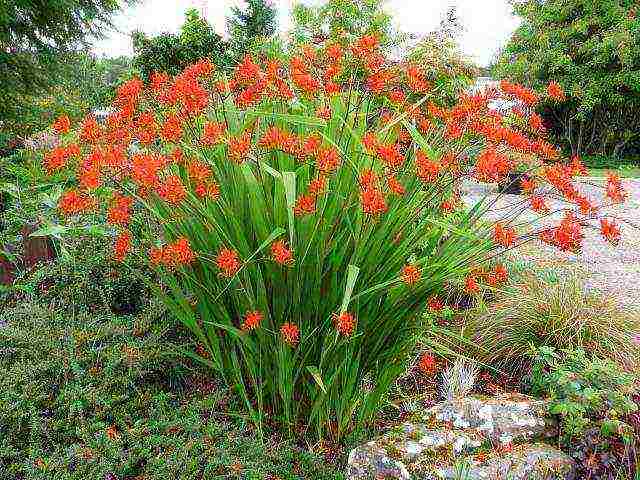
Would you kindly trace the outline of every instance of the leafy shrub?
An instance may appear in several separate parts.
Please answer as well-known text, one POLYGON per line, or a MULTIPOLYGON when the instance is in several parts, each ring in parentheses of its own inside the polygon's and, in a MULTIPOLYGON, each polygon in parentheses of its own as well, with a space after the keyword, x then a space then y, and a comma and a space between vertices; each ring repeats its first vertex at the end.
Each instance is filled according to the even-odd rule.
POLYGON ((550 398, 550 413, 559 416, 561 437, 565 446, 576 460, 580 468, 586 474, 578 478, 612 478, 604 473, 623 469, 634 470, 634 460, 630 454, 636 440, 633 427, 625 419, 638 409, 632 398, 636 388, 634 376, 624 372, 614 363, 594 357, 590 358, 583 350, 564 350, 559 352, 550 347, 543 347, 535 352, 531 380, 532 393, 550 398))
MULTIPOLYGON (((371 420, 396 377, 402 372, 424 326, 425 301, 452 285, 472 296, 480 291, 480 280, 496 286, 505 280, 506 270, 490 260, 518 242, 509 218, 499 225, 478 221, 492 205, 483 201, 465 210, 459 191, 469 175, 481 182, 497 182, 515 167, 517 154, 527 150, 531 158, 531 190, 548 181, 571 200, 579 193, 573 179, 584 169, 578 161, 546 167, 543 163, 560 155, 527 121, 540 95, 516 85, 504 84, 505 94, 527 103, 515 118, 503 118, 488 107, 495 95, 462 98, 453 108, 427 101, 433 86, 416 65, 387 61, 380 53, 376 36, 364 36, 348 47, 335 44, 304 48, 286 65, 246 57, 229 80, 204 59, 173 78, 158 73, 147 88, 139 79, 123 84, 113 105, 118 108, 103 127, 89 116, 76 133, 62 117, 55 126, 64 133, 65 144, 44 159, 50 172, 73 166, 78 186, 64 193, 58 205, 73 226, 86 211, 106 213, 107 221, 121 232, 113 245, 116 259, 148 257, 158 276, 149 286, 203 345, 203 362, 236 388, 257 425, 273 420, 293 431, 310 428, 320 437, 331 435, 340 438, 371 420), (148 211, 147 222, 131 215, 131 211, 148 211), (135 139, 138 152, 128 155, 135 139)), ((580 212, 571 210, 560 224, 533 233, 564 250, 578 249, 581 241, 580 212)), ((611 176, 606 187, 610 200, 621 201, 624 195, 618 180, 611 176)), ((616 225, 608 222, 607 235, 612 238, 616 225)))
POLYGON ((637 366, 640 353, 640 348, 633 336, 640 326, 636 316, 594 292, 585 292, 582 282, 575 274, 567 273, 563 275, 544 275, 522 272, 520 279, 507 288, 497 292, 495 300, 475 311, 465 319, 463 333, 469 342, 460 347, 469 355, 486 364, 516 372, 524 373, 529 367, 529 352, 531 347, 583 348, 602 358, 607 358, 630 370, 637 366))
POLYGON ((341 478, 315 456, 269 433, 261 440, 251 424, 247 424, 229 392, 216 381, 207 379, 202 371, 175 361, 176 350, 189 347, 183 334, 166 325, 163 309, 153 306, 144 315, 121 317, 104 314, 60 314, 55 307, 26 303, 19 307, 2 310, 2 320, 8 323, 0 329, 0 472, 1 480, 31 480, 53 478, 65 480, 105 479, 120 480, 138 478, 157 480, 171 478, 194 479, 218 477, 256 479, 334 479, 341 478))

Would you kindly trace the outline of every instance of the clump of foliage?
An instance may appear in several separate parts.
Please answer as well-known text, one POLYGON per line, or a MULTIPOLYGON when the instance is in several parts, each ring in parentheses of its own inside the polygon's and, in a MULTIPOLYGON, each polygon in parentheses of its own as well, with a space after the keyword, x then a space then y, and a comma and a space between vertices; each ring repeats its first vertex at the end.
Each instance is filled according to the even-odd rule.
POLYGON ((550 347, 543 347, 535 351, 531 380, 532 393, 550 398, 550 413, 559 416, 561 438, 564 446, 576 460, 580 473, 579 478, 614 478, 614 472, 627 474, 622 478, 631 478, 635 468, 635 446, 636 438, 633 427, 627 421, 627 416, 638 409, 632 398, 636 388, 634 376, 623 371, 613 362, 588 355, 582 349, 557 351, 550 347))
POLYGON ((35 94, 45 92, 61 78, 65 78, 69 55, 77 51, 79 46, 85 45, 88 39, 100 36, 104 29, 111 26, 111 17, 125 5, 134 2, 127 0, 120 1, 108 0, 70 0, 62 3, 55 0, 32 2, 9 0, 4 2, 0 8, 0 99, 0 122, 2 122, 2 131, 10 130, 14 135, 24 135, 26 122, 22 122, 25 113, 30 110, 35 94))
POLYGON ((227 18, 227 30, 229 35, 228 46, 231 49, 234 63, 241 61, 244 56, 256 46, 274 36, 277 28, 277 12, 273 4, 266 0, 247 0, 245 10, 238 7, 232 7, 232 15, 227 18))
POLYGON ((293 26, 290 35, 294 45, 307 44, 321 44, 328 41, 348 44, 365 35, 373 35, 378 38, 383 49, 389 51, 395 47, 400 47, 407 39, 406 35, 399 32, 394 28, 391 15, 384 9, 383 0, 329 0, 316 6, 308 5, 300 2, 295 5, 292 12, 293 26))
MULTIPOLYGON (((538 207, 545 202, 535 188, 547 182, 571 202, 579 192, 575 178, 585 169, 578 160, 562 165, 557 150, 528 125, 539 96, 524 87, 505 83, 506 94, 525 100, 518 123, 489 109, 496 92, 462 97, 451 109, 429 102, 433 86, 415 66, 385 59, 376 36, 367 34, 346 47, 336 43, 301 47, 289 63, 246 57, 230 77, 206 59, 188 67, 180 75, 154 74, 148 86, 137 78, 122 85, 114 102, 116 110, 102 126, 88 116, 76 132, 63 117, 53 125, 63 135, 64 143, 44 158, 46 169, 52 173, 72 167, 77 185, 60 196, 59 209, 72 226, 89 212, 101 215, 120 232, 114 243, 114 258, 124 261, 132 257, 148 259, 158 276, 149 286, 203 346, 202 362, 234 385, 253 421, 260 426, 274 420, 291 432, 310 429, 319 437, 341 437, 371 421, 398 374, 402 373, 425 322, 421 314, 429 297, 441 295, 451 284, 473 296, 480 291, 480 281, 495 286, 505 281, 507 272, 494 259, 519 240, 509 217, 495 225, 479 221, 491 205, 482 201, 470 210, 464 209, 459 191, 469 176, 481 182, 497 183, 516 167, 516 158, 525 151, 532 157, 529 189, 538 207), (148 212, 146 217, 131 216, 138 211, 148 212)), ((577 250, 583 237, 580 224, 582 213, 570 203, 562 223, 530 233, 563 250, 577 250)), ((625 197, 621 183, 611 176, 606 194, 618 203, 625 197)), ((615 224, 607 221, 609 238, 615 224)))
POLYGON ((251 424, 246 422, 229 392, 215 380, 207 380, 203 371, 176 361, 176 351, 190 347, 184 334, 173 328, 160 307, 153 306, 140 315, 119 317, 108 314, 60 313, 58 307, 26 302, 19 306, 3 310, 0 332, 0 367, 3 373, 0 377, 0 478, 13 480, 51 478, 66 480, 143 478, 150 480, 173 478, 210 478, 217 477, 259 479, 267 478, 328 480, 340 478, 331 465, 275 435, 269 434, 261 439, 251 424))
POLYGON ((580 279, 576 274, 566 273, 562 275, 545 276, 538 273, 523 273, 506 288, 496 291, 495 299, 470 313, 464 322, 464 336, 470 342, 459 347, 483 363, 512 372, 525 373, 530 367, 529 354, 530 346, 561 348, 583 348, 602 358, 606 358, 629 370, 637 368, 640 348, 634 338, 639 326, 637 317, 595 292, 586 292, 580 279))
POLYGON ((154 37, 148 37, 142 32, 133 32, 132 37, 134 52, 134 65, 141 71, 143 79, 149 79, 153 72, 163 72, 173 75, 177 74, 187 66, 203 58, 208 58, 212 62, 222 68, 228 67, 231 60, 227 51, 227 45, 206 20, 202 18, 196 9, 188 9, 185 15, 185 19, 179 34, 163 33, 154 37))
POLYGON ((520 0, 513 2, 515 14, 522 18, 522 22, 503 51, 494 71, 499 77, 514 79, 534 87, 540 87, 551 80, 557 81, 566 91, 566 101, 545 105, 541 110, 555 136, 575 154, 583 153, 619 156, 626 154, 637 154, 639 144, 640 120, 640 20, 637 2, 633 0, 602 1, 598 0, 556 0, 541 2, 537 0, 520 0))

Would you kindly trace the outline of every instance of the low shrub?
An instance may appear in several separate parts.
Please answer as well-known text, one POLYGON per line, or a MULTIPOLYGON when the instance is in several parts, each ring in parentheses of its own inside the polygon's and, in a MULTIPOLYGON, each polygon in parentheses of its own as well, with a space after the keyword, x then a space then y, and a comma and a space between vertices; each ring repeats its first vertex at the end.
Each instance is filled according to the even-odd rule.
POLYGON ((535 352, 531 378, 531 390, 533 394, 550 398, 550 413, 559 416, 561 441, 562 445, 575 459, 580 471, 577 478, 631 478, 635 468, 636 431, 628 421, 629 415, 639 409, 632 399, 636 389, 634 376, 624 372, 613 362, 588 355, 582 349, 557 351, 550 347, 543 347, 535 352))
POLYGON ((194 367, 175 361, 175 350, 188 347, 181 332, 165 326, 163 310, 153 305, 144 315, 120 317, 107 314, 60 314, 53 308, 35 303, 2 311, 6 325, 0 329, 0 470, 0 480, 30 480, 55 478, 65 480, 107 479, 111 480, 142 479, 146 480, 220 478, 269 479, 336 479, 341 477, 313 454, 268 432, 261 440, 252 424, 241 414, 229 391, 194 367))
POLYGON ((497 291, 495 300, 471 312, 463 322, 462 334, 469 341, 458 346, 461 351, 483 363, 514 373, 525 373, 530 365, 529 353, 532 345, 536 347, 583 348, 602 358, 611 359, 628 370, 636 368, 640 354, 640 347, 634 337, 640 329, 638 318, 595 292, 586 292, 580 279, 576 274, 543 274, 522 272, 518 279, 508 287, 497 291))

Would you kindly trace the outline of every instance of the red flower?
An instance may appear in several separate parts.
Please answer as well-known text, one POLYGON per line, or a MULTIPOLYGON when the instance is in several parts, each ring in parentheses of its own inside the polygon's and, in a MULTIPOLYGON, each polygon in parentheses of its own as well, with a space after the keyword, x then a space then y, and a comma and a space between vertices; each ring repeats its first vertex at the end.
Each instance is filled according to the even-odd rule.
POLYGON ((250 331, 256 329, 260 324, 264 317, 262 313, 258 311, 250 311, 245 314, 244 319, 240 328, 244 331, 250 331))
POLYGON ((355 329, 356 323, 356 319, 350 312, 344 312, 339 314, 333 314, 333 321, 336 328, 339 334, 346 336, 351 336, 355 329))
POLYGON ((213 122, 209 122, 204 124, 203 133, 200 142, 206 146, 212 146, 221 143, 223 140, 223 136, 226 131, 226 125, 223 123, 213 122))
POLYGON ((426 183, 430 183, 435 182, 439 174, 441 168, 440 164, 432 161, 421 151, 417 151, 415 160, 416 168, 416 174, 421 181, 426 183))
POLYGON ((284 342, 292 346, 296 344, 299 340, 299 330, 296 324, 290 323, 285 323, 281 326, 280 331, 281 335, 284 342))
POLYGON ((169 175, 162 183, 158 185, 157 190, 158 195, 166 201, 175 205, 180 203, 186 198, 186 191, 179 176, 175 175, 169 175))
POLYGON ((470 294, 474 294, 479 292, 479 285, 478 285, 476 277, 473 275, 468 275, 465 279, 465 288, 466 292, 470 294))
POLYGON ((529 119, 529 125, 533 131, 538 132, 544 132, 545 130, 544 124, 542 118, 536 113, 532 113, 529 119))
POLYGON ((487 283, 492 286, 497 286, 497 285, 506 281, 508 277, 508 273, 504 265, 500 264, 496 264, 494 268, 487 276, 487 283))
POLYGON ((64 114, 58 117, 52 126, 55 131, 59 134, 65 134, 69 132, 71 124, 68 116, 64 114))
POLYGON ((235 250, 224 248, 222 248, 219 252, 216 258, 216 263, 217 267, 221 270, 221 274, 226 277, 232 277, 238 271, 240 267, 240 263, 237 252, 235 250))
POLYGON ((622 185, 620 178, 615 174, 610 172, 607 174, 606 191, 606 195, 612 202, 616 203, 620 203, 624 201, 626 197, 626 194, 622 185))
POLYGON ((319 176, 313 180, 309 183, 308 190, 310 195, 316 196, 324 192, 326 188, 326 180, 324 176, 319 176))
POLYGON ((539 195, 532 195, 530 201, 531 209, 536 212, 541 213, 546 213, 550 210, 543 197, 539 195))
POLYGON ((365 188, 361 193, 361 201, 363 212, 370 215, 377 215, 387 211, 387 207, 384 195, 381 191, 375 188, 365 188))
POLYGON ((91 114, 85 118, 81 127, 80 138, 83 141, 87 143, 95 143, 100 140, 102 134, 101 129, 95 118, 91 114))
POLYGON ((494 238, 495 242, 505 247, 509 247, 514 245, 516 240, 516 234, 515 229, 506 228, 499 222, 494 225, 494 238))
POLYGON ((181 139, 183 131, 182 128, 182 123, 178 116, 174 114, 169 114, 162 127, 161 131, 161 135, 164 140, 168 142, 172 142, 176 143, 181 139))
POLYGON ((620 237, 620 229, 616 223, 605 218, 601 218, 601 232, 604 238, 608 241, 615 244, 619 243, 620 237))
POLYGON ((548 84, 547 90, 547 94, 552 98, 558 101, 562 102, 566 100, 566 96, 564 91, 560 85, 553 81, 548 84))
POLYGON ((294 214, 297 216, 301 216, 314 213, 316 208, 316 197, 313 195, 302 195, 297 198, 296 203, 294 207, 294 214))
POLYGON ((285 241, 279 240, 274 242, 271 246, 271 251, 274 261, 282 265, 289 265, 294 262, 293 253, 286 245, 285 241))
POLYGON ((431 312, 432 312, 436 313, 441 311, 444 307, 444 303, 438 297, 434 295, 434 296, 430 297, 428 301, 427 305, 431 312))
POLYGON ((521 177, 520 182, 522 189, 525 193, 531 193, 535 192, 536 184, 535 180, 529 177, 521 177))
POLYGON ((359 178, 359 183, 362 190, 364 190, 377 187, 378 181, 378 175, 373 171, 368 169, 361 172, 359 178))
POLYGON ((166 246, 165 249, 165 255, 168 259, 170 266, 187 265, 194 261, 196 257, 194 253, 191 249, 189 241, 185 237, 181 237, 173 243, 166 246))
POLYGON ((251 136, 249 132, 244 132, 243 134, 237 137, 233 137, 229 138, 229 157, 235 162, 239 164, 244 162, 247 156, 250 149, 251 136))
POLYGON ((376 152, 379 144, 377 138, 375 134, 371 132, 366 132, 362 139, 362 143, 365 148, 366 152, 371 154, 376 152))
POLYGON ((404 163, 405 157, 400 153, 398 144, 394 144, 390 145, 379 145, 377 149, 377 154, 382 160, 389 168, 396 169, 400 167, 404 163))
POLYGON ((572 171, 572 175, 577 176, 579 175, 582 176, 589 174, 585 166, 582 162, 580 156, 576 155, 572 157, 570 166, 572 171))
POLYGON ((420 358, 418 365, 419 370, 426 375, 434 375, 437 369, 436 362, 434 356, 428 353, 424 353, 420 358))
POLYGON ((90 198, 76 190, 70 190, 63 194, 59 200, 58 207, 65 215, 72 215, 84 212, 92 206, 92 202, 90 198))
POLYGON ((340 163, 340 160, 338 152, 334 147, 329 147, 327 148, 321 148, 317 153, 316 163, 317 167, 322 173, 327 174, 332 172, 336 170, 340 163))
POLYGON ((562 251, 577 251, 580 249, 582 240, 584 236, 582 232, 580 224, 578 223, 573 215, 568 213, 557 227, 545 230, 541 234, 541 239, 545 242, 556 246, 562 251))
POLYGON ((123 231, 116 239, 114 245, 114 259, 119 262, 122 262, 131 249, 131 242, 132 238, 130 233, 127 231, 123 231))
POLYGON ((196 161, 191 161, 188 166, 188 171, 189 177, 197 182, 203 182, 208 179, 211 175, 211 171, 208 165, 202 162, 196 161))
POLYGON ((396 195, 401 196, 405 194, 406 190, 403 185, 399 182, 395 176, 390 176, 386 178, 387 182, 387 185, 389 189, 389 191, 396 195))
POLYGON ((403 282, 408 285, 414 285, 420 280, 421 276, 421 272, 417 266, 408 264, 403 267, 401 271, 401 277, 403 282))
POLYGON ((330 108, 326 106, 320 108, 318 108, 316 112, 316 116, 323 119, 327 122, 331 117, 332 112, 330 108))
POLYGON ((113 204, 109 209, 107 215, 107 222, 113 225, 127 226, 129 223, 131 214, 130 209, 133 203, 133 199, 122 195, 116 192, 114 193, 113 204))

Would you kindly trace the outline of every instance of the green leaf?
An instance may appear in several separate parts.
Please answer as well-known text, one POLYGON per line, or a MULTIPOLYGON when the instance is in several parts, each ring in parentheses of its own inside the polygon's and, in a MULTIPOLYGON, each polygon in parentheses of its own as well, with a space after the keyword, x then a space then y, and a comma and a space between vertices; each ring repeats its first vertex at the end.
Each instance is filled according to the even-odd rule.
POLYGON ((359 268, 353 265, 349 265, 347 269, 347 280, 344 294, 342 304, 340 309, 340 313, 344 313, 346 311, 351 299, 356 280, 359 274, 359 268))
POLYGON ((315 366, 307 366, 306 368, 312 376, 319 387, 326 395, 327 391, 327 390, 322 379, 321 373, 317 367, 315 366))

